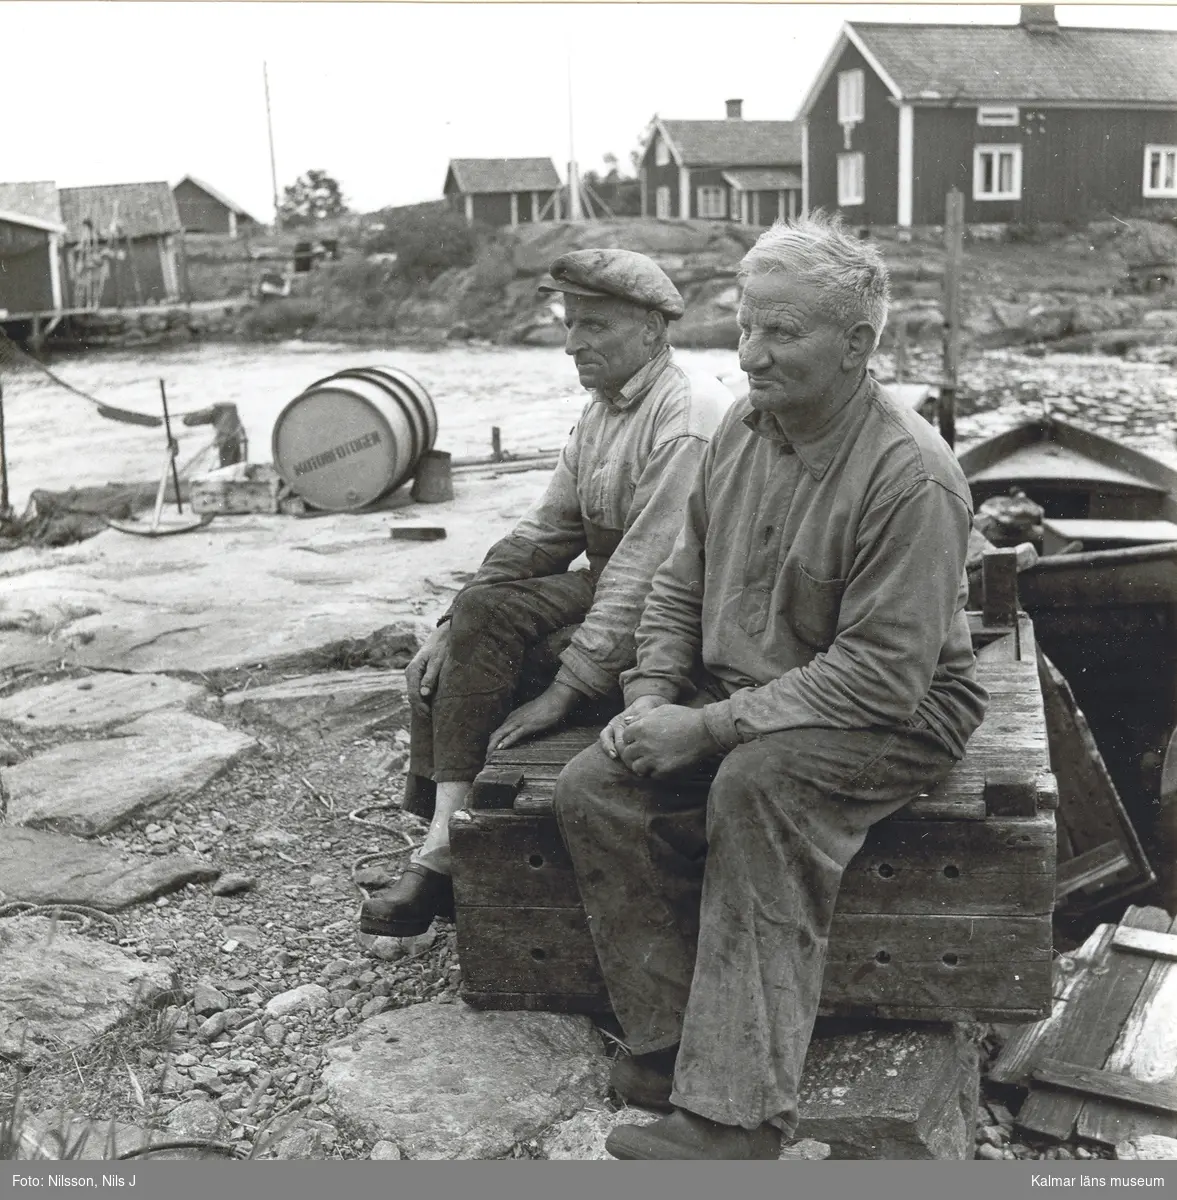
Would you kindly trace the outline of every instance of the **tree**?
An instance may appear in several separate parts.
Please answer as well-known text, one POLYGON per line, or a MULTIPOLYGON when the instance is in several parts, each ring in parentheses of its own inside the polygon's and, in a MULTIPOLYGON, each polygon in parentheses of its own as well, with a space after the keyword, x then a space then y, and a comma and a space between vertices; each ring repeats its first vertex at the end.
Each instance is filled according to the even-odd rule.
POLYGON ((322 169, 311 169, 297 179, 294 184, 285 187, 280 209, 283 224, 288 227, 312 224, 348 212, 339 182, 322 169))

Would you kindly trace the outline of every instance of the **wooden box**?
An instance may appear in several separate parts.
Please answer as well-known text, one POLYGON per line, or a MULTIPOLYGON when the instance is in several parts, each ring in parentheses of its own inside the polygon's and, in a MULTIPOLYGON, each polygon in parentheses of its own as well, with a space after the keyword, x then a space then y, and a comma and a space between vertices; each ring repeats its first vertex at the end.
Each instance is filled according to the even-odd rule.
MULTIPOLYGON (((992 698, 986 720, 970 741, 967 756, 937 789, 875 826, 845 874, 830 939, 821 1008, 825 1014, 936 1021, 1021 1021, 1039 1018, 1050 1011, 1057 790, 1050 768, 1032 628, 1023 616, 1017 632, 993 641, 979 656, 978 671, 992 698)), ((553 786, 562 766, 597 736, 597 728, 571 728, 491 756, 475 787, 471 808, 450 824, 463 996, 474 1007, 603 1013, 610 1006, 570 863, 552 809, 553 786)), ((991 639, 978 627, 978 642, 991 639)))
POLYGON ((194 511, 203 514, 230 515, 257 514, 276 514, 286 510, 283 504, 285 489, 281 479, 271 465, 238 463, 215 470, 190 481, 190 501, 194 511))

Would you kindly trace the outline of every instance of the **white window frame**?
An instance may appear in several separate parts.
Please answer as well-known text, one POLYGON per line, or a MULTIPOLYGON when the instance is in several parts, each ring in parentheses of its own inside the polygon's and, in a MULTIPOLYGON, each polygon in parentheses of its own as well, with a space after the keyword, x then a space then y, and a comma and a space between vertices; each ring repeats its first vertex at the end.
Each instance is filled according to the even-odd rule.
POLYGON ((696 190, 696 205, 698 219, 727 219, 727 189, 721 185, 701 185, 696 190))
POLYGON ((839 208, 865 204, 865 157, 862 151, 837 154, 837 172, 838 202, 839 208))
POLYGON ((664 138, 658 135, 655 145, 655 164, 660 167, 664 167, 670 164, 671 160, 670 149, 664 138))
POLYGON ((1177 145, 1149 144, 1144 148, 1144 165, 1142 186, 1143 196, 1149 198, 1177 198, 1177 145), (1154 187, 1150 182, 1151 168, 1153 157, 1160 158, 1160 185, 1154 187), (1164 182, 1164 162, 1168 157, 1173 163, 1170 175, 1174 183, 1166 188, 1164 182))
POLYGON ((671 215, 671 190, 669 186, 660 186, 656 188, 655 197, 655 217, 662 219, 668 219, 671 215))
POLYGON ((1020 112, 1017 105, 992 105, 990 106, 979 106, 977 110, 977 125, 982 126, 992 126, 1017 127, 1020 122, 1020 112))
MULTIPOLYGON (((973 169, 973 200, 978 201, 1001 201, 1020 200, 1022 192, 1022 146, 1018 143, 997 144, 979 144, 974 146, 973 169), (1012 155, 1011 186, 1008 190, 987 192, 983 190, 982 160, 984 156, 1006 154, 1012 155)), ((999 165, 995 173, 999 174, 1000 170, 999 165)))
POLYGON ((865 81, 864 70, 857 68, 838 73, 838 122, 843 125, 864 121, 865 81))

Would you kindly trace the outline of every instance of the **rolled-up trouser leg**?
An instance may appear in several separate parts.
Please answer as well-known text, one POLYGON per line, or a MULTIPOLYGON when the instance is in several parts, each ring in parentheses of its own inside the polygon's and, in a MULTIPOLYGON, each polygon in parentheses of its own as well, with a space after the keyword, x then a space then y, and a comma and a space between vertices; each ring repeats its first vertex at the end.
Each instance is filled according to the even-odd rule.
POLYGON ((583 620, 592 604, 594 588, 590 573, 577 571, 527 580, 473 586, 460 594, 453 611, 449 652, 436 686, 428 720, 429 730, 413 728, 410 771, 440 782, 471 782, 484 765, 490 735, 511 712, 524 670, 527 648, 560 628, 583 620))
POLYGON ((690 901, 678 860, 669 871, 650 848, 666 842, 665 833, 652 836, 650 816, 660 810, 654 789, 676 789, 629 776, 624 766, 588 751, 570 764, 557 789, 557 803, 609 991, 632 1048, 639 1053, 680 1042, 672 1103, 724 1124, 753 1128, 770 1119, 791 1133, 796 1121, 797 1088, 820 997, 827 940, 843 869, 860 847, 870 826, 946 775, 954 759, 919 721, 904 731, 793 730, 763 737, 733 749, 720 767, 706 800, 706 860, 699 907, 696 951, 688 919, 670 913, 690 901), (615 899, 605 862, 619 855, 626 883, 615 899), (618 817, 630 796, 634 816, 618 817), (644 853, 622 841, 646 843, 644 853))

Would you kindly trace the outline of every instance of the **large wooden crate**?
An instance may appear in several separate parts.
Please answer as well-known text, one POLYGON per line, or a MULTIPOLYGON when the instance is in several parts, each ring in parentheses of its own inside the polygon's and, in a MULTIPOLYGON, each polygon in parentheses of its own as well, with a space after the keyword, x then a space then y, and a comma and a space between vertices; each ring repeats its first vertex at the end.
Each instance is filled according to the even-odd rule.
MULTIPOLYGON (((845 874, 831 934, 821 1003, 825 1014, 936 1021, 1026 1021, 1048 1014, 1051 996, 1051 915, 1054 903, 1056 785, 1050 767, 1032 627, 1023 615, 1016 635, 977 626, 979 676, 992 697, 985 721, 970 741, 967 756, 939 787, 875 826, 845 874)), ((471 808, 450 824, 464 998, 475 1007, 583 1012, 607 1012, 609 1003, 572 868, 553 814, 552 794, 561 766, 597 737, 597 728, 571 728, 491 756, 473 791, 471 808)))

